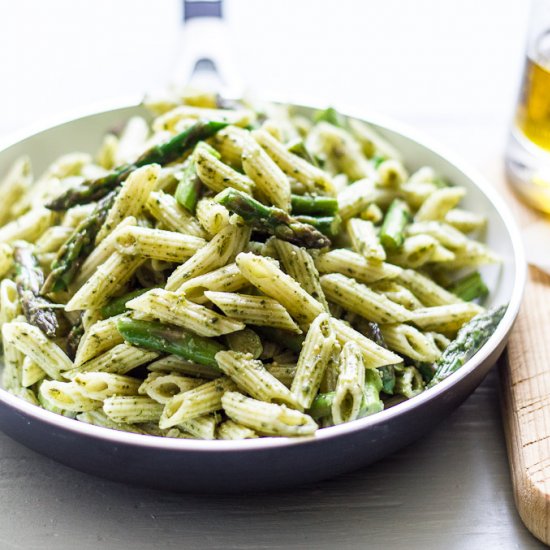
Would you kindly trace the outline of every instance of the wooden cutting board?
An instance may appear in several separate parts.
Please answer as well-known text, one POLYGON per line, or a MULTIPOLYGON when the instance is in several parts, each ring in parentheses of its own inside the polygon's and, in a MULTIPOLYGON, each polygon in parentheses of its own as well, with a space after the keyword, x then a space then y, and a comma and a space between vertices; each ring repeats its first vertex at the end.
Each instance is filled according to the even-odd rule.
MULTIPOLYGON (((500 363, 501 399, 503 421, 516 505, 523 522, 532 533, 546 544, 550 544, 550 277, 534 267, 529 267, 527 284, 523 303, 506 351, 500 363)), ((525 226, 542 218, 517 200, 508 188, 502 183, 503 190, 521 226, 525 226)), ((547 250, 550 255, 550 241, 547 250)))

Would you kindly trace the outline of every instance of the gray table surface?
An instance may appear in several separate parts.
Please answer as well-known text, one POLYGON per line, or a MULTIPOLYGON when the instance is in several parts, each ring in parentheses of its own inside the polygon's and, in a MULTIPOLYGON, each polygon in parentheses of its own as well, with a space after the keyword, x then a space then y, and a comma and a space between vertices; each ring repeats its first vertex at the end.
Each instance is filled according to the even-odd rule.
POLYGON ((374 465, 330 480, 281 493, 249 495, 212 496, 175 494, 117 484, 77 472, 29 450, 0 434, 0 548, 56 550, 180 548, 238 549, 313 548, 372 548, 475 549, 480 548, 527 549, 544 547, 523 527, 514 507, 498 404, 497 374, 494 370, 473 395, 453 414, 426 437, 374 465))

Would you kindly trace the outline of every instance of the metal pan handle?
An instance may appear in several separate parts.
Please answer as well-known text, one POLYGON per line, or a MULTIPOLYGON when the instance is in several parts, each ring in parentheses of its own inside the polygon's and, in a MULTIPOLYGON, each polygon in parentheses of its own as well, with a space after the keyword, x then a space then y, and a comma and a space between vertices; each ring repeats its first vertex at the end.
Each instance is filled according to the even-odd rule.
POLYGON ((242 89, 241 83, 234 68, 233 58, 227 34, 227 30, 223 17, 223 0, 182 0, 182 27, 179 44, 180 55, 174 75, 174 82, 177 87, 182 87, 186 85, 203 89, 221 91, 228 97, 238 97, 242 89))

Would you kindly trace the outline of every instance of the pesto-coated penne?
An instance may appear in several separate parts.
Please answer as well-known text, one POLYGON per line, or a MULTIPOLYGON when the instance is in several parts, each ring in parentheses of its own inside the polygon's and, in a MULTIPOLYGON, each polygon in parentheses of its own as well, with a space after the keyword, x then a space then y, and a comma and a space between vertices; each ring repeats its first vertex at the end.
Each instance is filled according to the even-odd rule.
POLYGON ((51 211, 45 208, 40 207, 29 211, 0 228, 0 243, 12 243, 18 240, 24 240, 32 243, 39 238, 46 229, 55 222, 55 214, 51 211))
POLYGON ((459 298, 442 287, 424 275, 411 269, 408 269, 400 271, 395 280, 411 290, 416 297, 426 306, 433 306, 457 303, 462 302, 459 298))
POLYGON ((12 210, 14 206, 27 192, 32 182, 32 173, 30 159, 26 156, 22 156, 17 159, 0 182, 0 191, 2 195, 2 202, 0 205, 0 226, 4 225, 11 220, 14 214, 12 210))
POLYGON ((286 211, 290 211, 291 191, 290 184, 287 176, 273 161, 265 151, 254 140, 248 140, 244 143, 242 159, 243 168, 248 177, 253 180, 259 193, 271 204, 286 211))
POLYGON ((352 341, 358 345, 362 352, 366 368, 374 368, 382 366, 401 363, 402 359, 394 353, 377 344, 344 322, 335 318, 331 318, 331 323, 337 339, 342 346, 348 341, 352 341))
POLYGON ((216 354, 216 360, 221 371, 235 382, 240 390, 261 401, 270 402, 284 403, 296 408, 297 403, 291 391, 269 372, 263 365, 261 361, 254 360, 251 355, 230 351, 221 351, 216 354))
POLYGON ((202 336, 213 337, 244 329, 244 323, 221 315, 205 307, 187 300, 183 295, 161 289, 153 289, 126 303, 127 307, 133 310, 148 314, 164 322, 182 327, 202 336))
POLYGON ((375 200, 377 193, 375 186, 374 181, 370 179, 362 179, 346 187, 338 193, 337 197, 340 216, 344 221, 360 213, 367 205, 375 200))
POLYGON ((167 402, 164 406, 163 412, 159 422, 160 428, 167 428, 178 425, 183 421, 193 419, 206 414, 215 412, 222 408, 222 397, 225 392, 232 391, 237 387, 233 381, 226 377, 221 377, 201 385, 196 388, 177 394, 167 402))
POLYGON ((103 352, 123 342, 122 338, 116 327, 116 323, 123 315, 119 315, 107 319, 98 321, 86 329, 79 343, 75 357, 74 366, 77 367, 99 355, 103 352))
POLYGON ((147 201, 146 206, 150 214, 166 229, 199 237, 205 237, 205 233, 198 221, 183 208, 179 205, 174 197, 161 191, 152 191, 147 201))
POLYGON ((217 439, 226 440, 232 440, 253 439, 259 436, 251 429, 247 427, 237 423, 232 420, 227 420, 219 425, 217 429, 217 439))
POLYGON ((100 265, 106 262, 115 250, 115 244, 118 234, 128 227, 137 225, 137 218, 130 216, 121 221, 115 229, 101 241, 84 261, 71 285, 76 289, 80 288, 92 275, 100 265))
POLYGON ((209 242, 193 256, 174 271, 169 278, 166 285, 166 290, 178 290, 187 281, 193 278, 223 266, 232 261, 244 248, 250 237, 250 228, 237 223, 233 224, 231 223, 225 227, 209 242))
POLYGON ((311 323, 299 356, 295 375, 292 381, 291 392, 296 402, 305 409, 309 408, 319 389, 336 341, 336 337, 330 322, 330 316, 326 313, 322 313, 311 323))
POLYGON ((325 122, 321 122, 315 127, 316 137, 322 152, 327 155, 336 168, 338 172, 342 172, 348 176, 352 182, 367 177, 373 177, 375 173, 374 169, 362 153, 359 143, 346 131, 331 124, 325 122))
POLYGON ((173 355, 169 355, 151 363, 147 366, 147 370, 156 373, 171 374, 169 373, 186 375, 202 379, 211 379, 220 377, 221 374, 218 370, 208 366, 194 363, 173 355))
POLYGON ((255 186, 251 178, 238 172, 228 165, 218 159, 205 147, 197 147, 194 156, 195 165, 197 174, 202 182, 213 191, 217 193, 222 191, 228 187, 251 194, 255 186))
POLYGON ((31 358, 35 362, 47 373, 49 377, 55 380, 60 380, 62 375, 67 371, 72 368, 72 363, 65 353, 54 341, 47 338, 40 329, 26 322, 13 321, 3 325, 2 330, 3 336, 7 345, 15 347, 20 353, 31 358))
POLYGON ((361 406, 364 396, 365 374, 365 366, 360 348, 352 340, 343 346, 340 358, 339 372, 335 390, 335 395, 331 410, 334 424, 340 424, 354 420, 359 417, 361 406))
POLYGON ((196 215, 199 222, 206 232, 212 237, 219 233, 223 228, 229 224, 230 214, 226 208, 212 199, 205 197, 198 201, 196 208, 196 215))
POLYGON ((21 385, 26 388, 33 385, 47 376, 47 373, 32 359, 27 355, 23 360, 21 366, 21 385))
POLYGON ((448 333, 456 333, 462 325, 468 322, 476 315, 482 312, 483 308, 472 302, 460 302, 462 303, 448 304, 439 306, 420 308, 411 312, 409 321, 424 330, 448 333))
POLYGON ((461 187, 445 187, 432 192, 419 209, 415 216, 415 221, 419 222, 433 220, 440 220, 444 219, 448 211, 456 207, 465 195, 466 191, 461 187))
POLYGON ((224 314, 233 319, 236 319, 246 324, 272 327, 290 331, 290 332, 301 334, 301 330, 292 319, 285 308, 278 302, 272 298, 264 296, 257 296, 223 292, 205 291, 205 296, 213 303, 222 310, 224 314))
POLYGON ((102 401, 109 397, 116 395, 136 395, 140 386, 140 380, 127 376, 104 372, 88 372, 77 374, 72 380, 82 394, 88 398, 102 401))
POLYGON ((387 258, 385 251, 379 240, 372 222, 355 218, 349 220, 346 226, 347 232, 352 244, 353 249, 358 253, 362 255, 369 260, 378 261, 383 261, 387 258))
POLYGON ((150 164, 142 167, 133 172, 123 184, 115 199, 113 206, 110 208, 106 218, 96 237, 96 243, 100 243, 105 237, 115 229, 124 218, 131 216, 138 217, 145 208, 150 194, 154 189, 160 173, 160 166, 156 164, 150 164))
POLYGON ((309 295, 294 279, 281 271, 279 267, 266 258, 249 253, 241 253, 236 257, 236 262, 243 276, 261 291, 281 303, 300 326, 309 326, 313 319, 324 311, 322 304, 309 295))
POLYGON ((362 316, 371 321, 378 323, 391 323, 407 321, 410 317, 410 313, 402 306, 393 302, 384 295, 373 291, 365 285, 358 283, 353 279, 348 278, 340 274, 331 274, 321 276, 321 283, 326 296, 329 300, 346 308, 362 316))
POLYGON ((256 130, 253 134, 254 139, 259 143, 271 158, 288 176, 293 178, 306 186, 307 190, 313 192, 328 195, 334 195, 334 186, 329 175, 298 156, 293 154, 279 141, 264 130, 256 130))
POLYGON ((306 249, 278 239, 272 239, 271 242, 274 247, 279 258, 285 269, 286 273, 299 283, 305 291, 322 304, 326 311, 328 311, 328 305, 321 286, 319 274, 313 259, 306 249))
POLYGON ((71 379, 83 372, 103 372, 119 374, 124 374, 141 365, 148 363, 158 357, 158 352, 141 349, 126 343, 122 343, 101 354, 73 369, 63 372, 64 377, 71 379))
POLYGON ((248 397, 235 391, 227 391, 222 398, 223 409, 232 420, 262 434, 268 435, 291 436, 299 436, 312 435, 318 427, 311 417, 289 407, 272 403, 267 403, 248 397))
POLYGON ((355 278, 358 282, 369 283, 383 279, 394 279, 401 273, 402 269, 389 263, 370 260, 355 252, 345 249, 335 249, 320 255, 315 260, 315 265, 321 274, 340 273, 355 278))
POLYGON ((115 251, 104 263, 99 266, 93 274, 83 285, 69 301, 65 307, 66 311, 74 311, 88 309, 96 309, 105 305, 111 296, 112 296, 129 280, 140 265, 144 262, 144 258, 139 256, 128 256, 115 251))
POLYGON ((164 406, 147 396, 113 396, 103 400, 103 411, 110 419, 116 422, 127 423, 140 423, 154 421, 158 421, 162 413, 164 406))
POLYGON ((139 394, 146 394, 151 398, 160 403, 164 404, 170 400, 176 394, 190 390, 206 382, 199 378, 195 378, 172 373, 166 374, 158 372, 154 372, 149 374, 147 378, 139 386, 139 394))
POLYGON ((118 252, 132 256, 139 256, 163 261, 180 263, 185 261, 206 244, 206 242, 203 238, 158 229, 154 229, 142 227, 131 226, 118 231, 115 241, 115 247, 118 252))
POLYGON ((203 295, 206 290, 216 291, 233 292, 241 289, 249 284, 248 280, 244 277, 236 263, 232 263, 204 274, 192 278, 186 281, 179 287, 178 292, 182 293, 189 299, 198 303, 203 303, 209 300, 203 295))
POLYGON ((407 324, 395 324, 393 325, 381 325, 380 329, 388 348, 415 361, 428 362, 433 362, 440 356, 440 352, 434 343, 433 340, 412 326, 407 324))
POLYGON ((102 404, 101 401, 88 398, 81 392, 79 387, 73 382, 62 382, 51 380, 45 380, 40 384, 39 395, 49 402, 54 406, 64 410, 76 412, 84 412, 100 408, 102 404))

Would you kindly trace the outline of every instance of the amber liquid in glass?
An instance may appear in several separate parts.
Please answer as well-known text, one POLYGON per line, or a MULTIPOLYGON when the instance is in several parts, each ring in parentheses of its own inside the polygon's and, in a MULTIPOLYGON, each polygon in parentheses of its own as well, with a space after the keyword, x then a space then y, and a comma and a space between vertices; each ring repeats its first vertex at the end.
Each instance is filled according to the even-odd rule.
POLYGON ((543 149, 550 151, 550 63, 542 64, 529 58, 526 62, 521 93, 516 116, 516 125, 530 141, 543 149))
POLYGON ((521 88, 513 126, 509 139, 506 156, 506 168, 509 181, 521 197, 537 209, 550 213, 550 31, 546 31, 539 37, 535 48, 526 60, 521 88))

